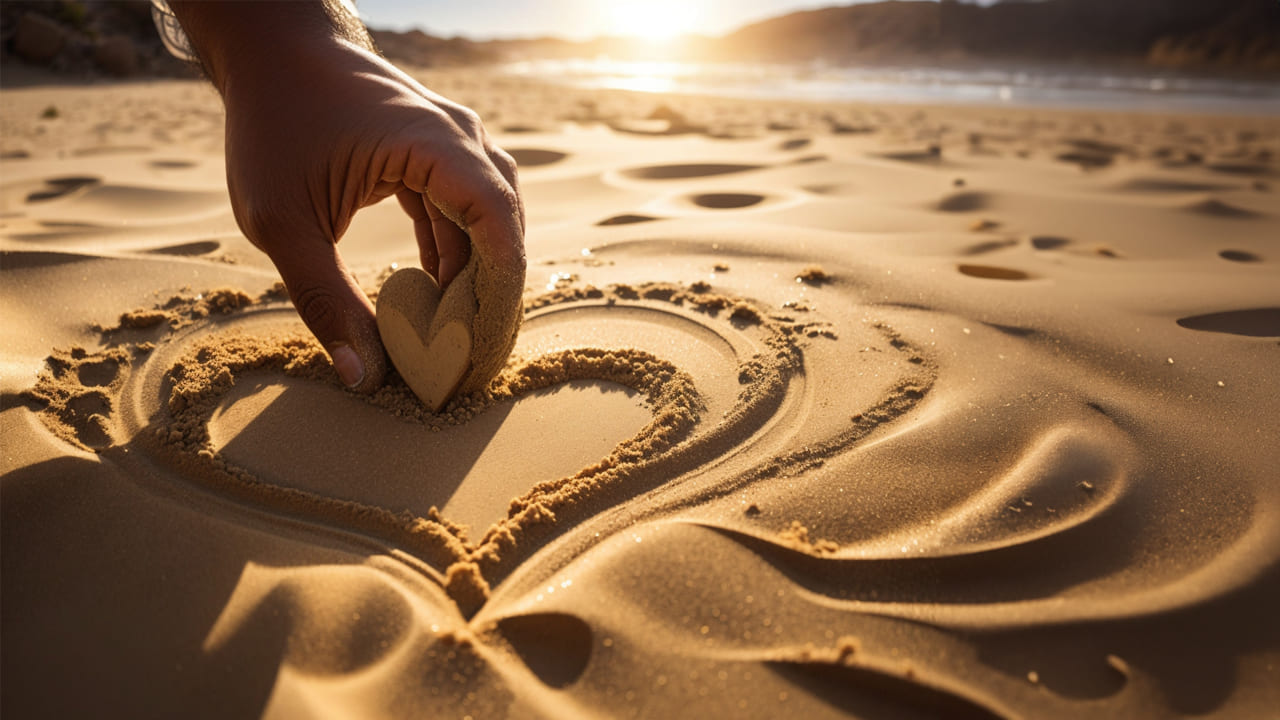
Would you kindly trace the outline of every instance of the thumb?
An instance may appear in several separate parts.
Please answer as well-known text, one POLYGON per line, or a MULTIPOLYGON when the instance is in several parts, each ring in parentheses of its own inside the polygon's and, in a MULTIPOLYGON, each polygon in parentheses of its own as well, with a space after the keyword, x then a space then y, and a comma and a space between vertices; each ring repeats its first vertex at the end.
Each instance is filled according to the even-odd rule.
POLYGON ((335 245, 327 243, 304 252, 295 252, 273 259, 298 313, 305 324, 330 355, 336 372, 345 386, 367 394, 382 386, 387 366, 385 355, 377 329, 374 308, 343 263, 335 245))

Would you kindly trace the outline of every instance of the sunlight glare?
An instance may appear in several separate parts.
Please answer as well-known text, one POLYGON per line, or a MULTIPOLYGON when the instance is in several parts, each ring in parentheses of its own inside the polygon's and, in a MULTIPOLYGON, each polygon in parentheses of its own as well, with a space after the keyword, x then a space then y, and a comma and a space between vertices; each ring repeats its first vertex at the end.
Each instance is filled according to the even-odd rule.
POLYGON ((693 31, 699 18, 696 4, 690 0, 624 0, 609 4, 613 34, 634 36, 652 41, 668 41, 693 31))

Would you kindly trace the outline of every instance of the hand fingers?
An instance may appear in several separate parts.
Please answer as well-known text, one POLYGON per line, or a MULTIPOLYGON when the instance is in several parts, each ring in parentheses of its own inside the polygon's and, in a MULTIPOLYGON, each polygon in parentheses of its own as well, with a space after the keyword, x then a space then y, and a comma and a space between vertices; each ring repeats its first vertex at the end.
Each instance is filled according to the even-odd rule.
POLYGON ((439 254, 433 228, 432 220, 426 209, 424 198, 419 192, 408 189, 401 189, 396 195, 401 207, 413 219, 415 234, 418 244, 420 257, 423 269, 439 281, 439 254))
POLYGON ((420 200, 429 215, 439 264, 438 280, 442 289, 446 287, 462 269, 470 255, 470 242, 467 234, 445 215, 424 196, 420 200))
POLYGON ((526 230, 525 215, 523 201, 519 189, 517 164, 509 154, 500 148, 490 146, 487 153, 494 165, 507 181, 514 192, 520 219, 520 225, 522 233, 526 230))
POLYGON ((304 323, 330 354, 336 371, 344 384, 359 392, 371 392, 381 386, 386 370, 386 361, 377 328, 373 306, 345 267, 333 244, 320 240, 309 243, 262 243, 267 247, 286 248, 288 252, 272 254, 272 258, 304 323))
POLYGON ((420 193, 406 189, 396 194, 402 207, 413 220, 423 269, 436 278, 442 289, 448 285, 466 263, 470 255, 470 244, 468 236, 420 193))
MULTIPOLYGON (((469 236, 472 244, 497 265, 519 273, 523 277, 525 261, 524 257, 522 215, 519 199, 514 189, 486 154, 482 155, 476 142, 461 144, 415 146, 408 148, 403 180, 406 187, 424 194, 432 205, 469 236), (475 231, 481 225, 488 229, 481 238, 475 231)), ((439 233, 444 226, 433 222, 433 231, 439 233)))

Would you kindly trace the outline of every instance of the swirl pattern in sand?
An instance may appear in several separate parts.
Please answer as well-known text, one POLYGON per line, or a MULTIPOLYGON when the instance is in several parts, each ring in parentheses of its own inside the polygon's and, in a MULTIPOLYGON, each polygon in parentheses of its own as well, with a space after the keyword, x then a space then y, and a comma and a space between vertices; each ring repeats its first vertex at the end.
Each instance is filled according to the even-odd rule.
MULTIPOLYGON (((370 398, 346 392, 280 292, 271 265, 237 233, 222 187, 216 123, 187 121, 205 145, 128 150, 144 139, 103 129, 84 141, 126 150, 6 160, 0 252, 6 350, 2 391, 4 708, 75 717, 106 706, 131 716, 403 716, 533 717, 682 716, 1141 718, 1257 716, 1275 706, 1280 638, 1271 619, 1280 581, 1278 402, 1275 166, 1280 130, 1271 119, 1168 118, 1059 113, 773 105, 526 91, 445 75, 427 83, 489 107, 514 129, 530 226, 525 318, 514 356, 494 384, 430 415, 396 379, 370 398)), ((390 263, 414 261, 399 207, 383 203, 361 212, 340 248, 371 292, 390 263)), ((142 112, 115 95, 163 103, 165 88, 138 87, 98 98, 107 115, 142 112)), ((69 123, 36 130, 9 119, 7 145, 45 136, 79 142, 69 123)))

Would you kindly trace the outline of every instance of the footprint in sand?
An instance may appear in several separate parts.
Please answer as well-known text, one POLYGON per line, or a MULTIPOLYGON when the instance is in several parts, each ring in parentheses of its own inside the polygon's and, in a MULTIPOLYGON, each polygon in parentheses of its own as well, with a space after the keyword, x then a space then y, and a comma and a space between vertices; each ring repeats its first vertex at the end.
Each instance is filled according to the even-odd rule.
POLYGON ((691 202, 700 207, 711 209, 737 209, 749 207, 760 204, 765 200, 766 196, 753 193, 704 193, 695 195, 690 198, 691 202))
POLYGON ((1079 152, 1068 152, 1057 155, 1055 159, 1061 162, 1078 165, 1082 170, 1094 170, 1104 168, 1110 166, 1114 161, 1113 156, 1109 155, 1079 152))
POLYGON ((35 268, 54 267, 88 260, 91 256, 74 253, 56 252, 0 251, 0 266, 8 270, 18 270, 35 268))
POLYGON ((1008 238, 1010 239, 988 241, 975 244, 966 248, 961 251, 962 255, 970 256, 990 253, 1018 245, 1017 239, 1008 238))
POLYGON ((810 145, 813 141, 809 138, 794 138, 781 142, 778 146, 779 149, 785 151, 792 151, 802 149, 810 145))
POLYGON ((841 195, 851 195, 856 192, 853 185, 834 183, 825 183, 823 184, 803 185, 800 189, 806 192, 816 195, 836 196, 841 195))
POLYGON ((791 161, 790 164, 795 165, 801 165, 817 163, 828 161, 830 158, 826 155, 811 155, 807 156, 804 156, 791 161))
POLYGON ((1264 164, 1246 163, 1220 162, 1206 165, 1206 168, 1212 171, 1224 174, 1246 176, 1258 176, 1271 175, 1273 172, 1271 168, 1264 164))
POLYGON ((535 125, 514 124, 501 127, 501 132, 505 134, 527 134, 553 131, 552 129, 535 125))
POLYGON ((519 167, 539 167, 553 164, 568 157, 568 153, 553 150, 533 148, 511 148, 506 150, 519 167))
POLYGON ((80 157, 117 154, 146 153, 152 151, 153 147, 142 145, 121 145, 117 146, 96 146, 74 149, 71 154, 80 157))
POLYGON ((1233 205, 1218 199, 1210 197, 1186 206, 1187 211, 1205 216, 1224 219, 1248 219, 1259 217, 1260 213, 1233 205))
POLYGON ((107 184, 95 177, 72 177, 47 180, 48 189, 28 195, 28 202, 59 200, 56 206, 35 205, 31 209, 31 216, 44 221, 89 223, 104 227, 134 226, 196 219, 230 213, 226 191, 175 189, 146 185, 127 185, 107 184))
POLYGON ((24 394, 24 399, 34 408, 57 418, 60 422, 49 425, 50 429, 65 440, 90 450, 99 451, 113 444, 112 432, 114 403, 113 398, 126 378, 131 354, 122 348, 114 348, 99 354, 89 354, 81 347, 68 351, 56 351, 46 360, 46 368, 37 387, 24 394))
POLYGON ((1280 337, 1280 307, 1272 307, 1228 311, 1184 317, 1177 320, 1178 325, 1185 328, 1202 331, 1254 337, 1280 337))
POLYGON ((1052 250, 1059 249, 1069 244, 1070 240, 1064 237, 1052 236, 1033 236, 1030 241, 1033 247, 1037 250, 1052 250))
POLYGON ((921 149, 892 150, 887 152, 871 153, 872 157, 902 162, 932 165, 940 165, 944 163, 942 146, 935 143, 921 149))
POLYGON ((196 167, 198 163, 194 161, 177 159, 160 159, 151 161, 147 164, 154 169, 187 169, 196 167))
POLYGON ((149 254, 179 256, 195 256, 208 254, 216 251, 221 248, 221 243, 216 240, 204 240, 167 246, 145 251, 149 254))
POLYGON ((619 172, 623 177, 641 180, 657 180, 688 179, 717 176, 745 172, 762 168, 762 165, 733 164, 725 163, 694 163, 684 164, 656 165, 625 169, 619 172))
POLYGON ((1239 189, 1238 186, 1229 184, 1200 182, 1154 177, 1136 177, 1119 184, 1117 189, 1145 193, 1200 193, 1215 192, 1239 189))
POLYGON ((994 266, 971 264, 960 264, 957 268, 960 273, 974 278, 1001 280, 1025 280, 1032 279, 1031 275, 1023 271, 1014 269, 994 266))
POLYGON ((878 128, 868 125, 860 125, 844 123, 837 121, 830 122, 830 132, 834 135, 846 135, 869 134, 877 132, 878 128))
POLYGON ((953 213, 972 212, 987 209, 991 206, 991 196, 986 193, 969 191, 949 194, 939 201, 935 207, 938 211, 953 213))
MULTIPOLYGON (((1065 248, 1072 243, 1067 237, 1047 236, 1033 236, 1030 241, 1034 249, 1042 251, 1051 251, 1065 248)), ((1090 249, 1077 248, 1069 251, 1073 254, 1088 257, 1098 257, 1116 259, 1123 257, 1120 253, 1108 246, 1099 244, 1090 249)))
POLYGON ((1222 259, 1234 262, 1249 263, 1259 262, 1263 259, 1256 254, 1246 251, 1228 249, 1220 251, 1218 254, 1222 259))
POLYGON ((1072 149, 1059 154, 1054 158, 1061 162, 1078 165, 1082 170, 1093 170, 1111 166, 1117 157, 1126 151, 1124 147, 1110 143, 1089 139, 1068 139, 1063 142, 1072 149))
POLYGON ((597 226, 610 226, 634 224, 660 220, 661 218, 652 216, 635 214, 621 214, 607 218, 596 223, 597 226))
POLYGON ((90 176, 67 176, 48 179, 44 181, 46 188, 29 193, 26 197, 27 203, 48 201, 66 196, 82 189, 96 186, 101 184, 101 178, 90 176))

